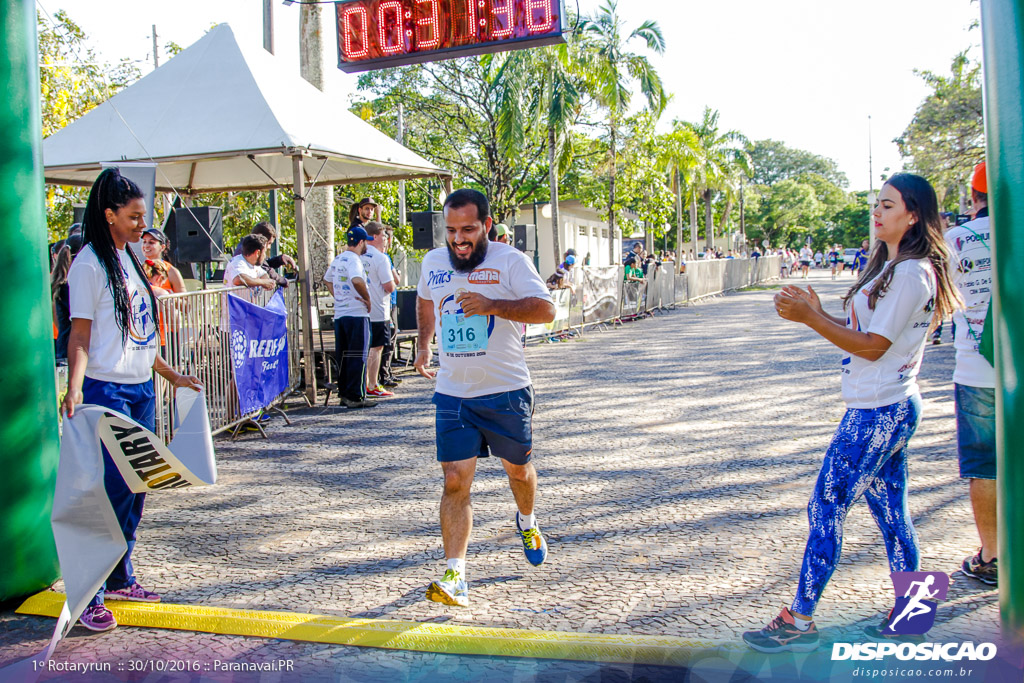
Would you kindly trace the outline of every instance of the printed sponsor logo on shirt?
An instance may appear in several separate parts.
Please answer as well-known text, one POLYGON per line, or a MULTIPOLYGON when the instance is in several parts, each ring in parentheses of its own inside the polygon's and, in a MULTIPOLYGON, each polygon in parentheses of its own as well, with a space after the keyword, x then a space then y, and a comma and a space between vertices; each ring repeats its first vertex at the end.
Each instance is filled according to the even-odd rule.
POLYGON ((133 290, 130 298, 131 316, 128 333, 129 339, 136 344, 145 346, 156 337, 156 327, 150 298, 137 290, 133 290))
POLYGON ((500 271, 492 268, 483 268, 472 271, 468 277, 469 284, 500 284, 500 271))
POLYGON ((449 269, 445 270, 430 271, 428 275, 428 287, 432 288, 436 288, 450 282, 454 271, 449 269))

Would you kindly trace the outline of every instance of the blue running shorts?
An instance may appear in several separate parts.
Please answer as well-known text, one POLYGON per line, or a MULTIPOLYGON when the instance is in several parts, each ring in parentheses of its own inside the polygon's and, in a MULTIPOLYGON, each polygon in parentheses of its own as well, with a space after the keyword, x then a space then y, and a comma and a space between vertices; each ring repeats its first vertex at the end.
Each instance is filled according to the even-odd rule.
POLYGON ((476 457, 488 457, 491 453, 513 464, 525 466, 532 458, 532 416, 534 409, 534 394, 531 386, 522 389, 470 398, 462 398, 438 393, 434 394, 432 401, 436 407, 436 429, 437 461, 442 462, 460 461, 476 457))

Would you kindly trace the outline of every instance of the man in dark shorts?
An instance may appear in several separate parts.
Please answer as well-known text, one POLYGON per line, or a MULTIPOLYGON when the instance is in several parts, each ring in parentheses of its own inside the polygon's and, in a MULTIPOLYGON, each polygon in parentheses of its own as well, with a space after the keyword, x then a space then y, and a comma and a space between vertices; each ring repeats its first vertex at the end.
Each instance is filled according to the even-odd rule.
POLYGON ((547 287, 525 255, 509 245, 487 241, 491 223, 489 201, 476 190, 461 189, 447 196, 443 209, 446 225, 446 247, 430 251, 423 260, 417 300, 418 350, 414 365, 422 376, 438 379, 435 393, 437 458, 441 463, 445 482, 440 509, 442 535, 447 567, 442 579, 431 583, 426 592, 428 599, 450 605, 467 606, 466 557, 472 524, 470 492, 478 458, 494 454, 502 460, 517 507, 516 525, 528 561, 535 566, 545 561, 548 547, 534 519, 537 474, 531 461, 533 390, 521 341, 522 323, 550 323, 556 311, 547 287), (439 337, 439 371, 429 371, 432 338, 439 337))

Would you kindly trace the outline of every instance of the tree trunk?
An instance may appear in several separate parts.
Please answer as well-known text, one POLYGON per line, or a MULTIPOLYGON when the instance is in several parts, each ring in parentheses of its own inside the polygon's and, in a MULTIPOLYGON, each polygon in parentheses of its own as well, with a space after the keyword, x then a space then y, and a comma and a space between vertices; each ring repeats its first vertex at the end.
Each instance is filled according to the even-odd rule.
POLYGON ((549 126, 548 134, 549 154, 549 174, 551 221, 555 267, 557 268, 561 261, 560 228, 558 194, 558 173, 556 157, 556 141, 554 128, 549 126))
POLYGON ((703 194, 705 205, 705 226, 706 248, 714 251, 714 230, 712 206, 712 193, 711 189, 706 189, 703 194))
POLYGON ((615 229, 615 213, 614 209, 615 203, 616 177, 617 154, 616 153, 616 122, 613 114, 610 120, 611 161, 609 191, 608 233, 610 266, 618 264, 621 259, 616 253, 614 241, 615 229))
POLYGON ((689 212, 690 220, 691 241, 694 249, 694 257, 695 259, 698 251, 697 243, 698 239, 697 212, 696 196, 691 194, 689 212))
MULTIPOLYGON (((729 217, 733 203, 731 198, 726 201, 725 209, 722 218, 721 231, 724 236, 729 236, 729 232, 728 228, 729 224, 729 217)), ((732 248, 734 245, 732 240, 730 240, 728 248, 732 248)))
POLYGON ((676 252, 676 264, 681 263, 683 255, 683 213, 682 190, 682 184, 681 173, 677 170, 675 174, 676 206, 677 227, 676 236, 677 245, 676 252))

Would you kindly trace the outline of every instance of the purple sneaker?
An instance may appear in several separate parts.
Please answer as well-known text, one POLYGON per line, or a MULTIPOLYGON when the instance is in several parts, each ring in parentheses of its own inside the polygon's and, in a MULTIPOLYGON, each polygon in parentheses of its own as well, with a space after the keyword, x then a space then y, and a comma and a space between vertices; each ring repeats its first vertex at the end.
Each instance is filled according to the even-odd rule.
POLYGON ((134 582, 132 585, 125 588, 114 590, 105 590, 104 595, 105 600, 116 600, 153 603, 160 602, 161 598, 159 594, 144 589, 138 582, 134 582))
POLYGON ((79 618, 79 623, 89 630, 96 632, 105 632, 113 629, 118 625, 112 613, 108 608, 101 604, 88 606, 79 618))

